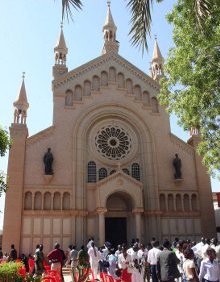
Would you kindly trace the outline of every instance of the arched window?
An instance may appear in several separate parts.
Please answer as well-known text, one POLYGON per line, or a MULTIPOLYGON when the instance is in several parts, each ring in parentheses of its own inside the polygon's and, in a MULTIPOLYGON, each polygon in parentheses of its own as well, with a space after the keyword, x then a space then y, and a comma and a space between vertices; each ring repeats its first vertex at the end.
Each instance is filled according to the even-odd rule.
POLYGON ((130 174, 128 169, 127 168, 123 168, 122 170, 125 174, 129 175, 130 174))
POLYGON ((79 85, 78 84, 75 88, 74 96, 74 100, 79 101, 83 100, 82 99, 82 87, 79 85))
POLYGON ((101 86, 107 86, 108 84, 108 75, 106 71, 102 71, 101 74, 101 86))
POLYGON ((31 192, 27 192, 25 193, 24 208, 26 210, 31 210, 32 208, 32 193, 31 192))
POLYGON ((61 208, 61 197, 59 192, 55 192, 54 194, 53 203, 53 209, 56 210, 60 210, 61 208))
POLYGON ((138 163, 133 163, 132 166, 132 177, 139 181, 140 181, 140 167, 138 163))
POLYGON ((69 210, 70 208, 70 194, 67 192, 66 191, 63 195, 63 205, 62 206, 63 210, 69 210))
POLYGON ((85 81, 84 82, 84 91, 83 95, 86 96, 90 96, 91 94, 91 82, 87 80, 85 81))
POLYGON ((99 171, 99 180, 101 180, 107 177, 107 170, 104 168, 100 168, 99 171))
POLYGON ((50 192, 46 192, 44 195, 44 210, 51 210, 51 193, 50 192))
POLYGON ((134 95, 136 99, 140 100, 141 98, 141 87, 139 85, 135 85, 134 88, 134 95))
POLYGON ((71 90, 67 90, 65 94, 65 106, 72 106, 73 104, 73 92, 71 90))
POLYGON ((34 210, 41 210, 42 208, 42 196, 40 192, 36 192, 35 194, 34 203, 34 210))
POLYGON ((113 174, 117 171, 115 170, 111 170, 110 173, 111 176, 113 174))
POLYGON ((154 113, 159 113, 158 102, 156 97, 152 97, 151 99, 152 111, 154 113))
POLYGON ((92 83, 92 89, 96 91, 99 91, 100 89, 100 78, 97 76, 93 76, 92 83))
POLYGON ((132 80, 131 79, 127 79, 126 82, 126 86, 128 94, 133 94, 133 87, 132 80))
POLYGON ((143 100, 144 104, 149 105, 150 103, 150 94, 146 91, 144 91, 143 94, 143 100))
POLYGON ((118 88, 124 88, 125 87, 124 74, 122 73, 118 73, 117 78, 118 84, 118 88))
POLYGON ((88 164, 88 182, 91 183, 95 183, 96 181, 96 163, 94 161, 90 161, 88 164))

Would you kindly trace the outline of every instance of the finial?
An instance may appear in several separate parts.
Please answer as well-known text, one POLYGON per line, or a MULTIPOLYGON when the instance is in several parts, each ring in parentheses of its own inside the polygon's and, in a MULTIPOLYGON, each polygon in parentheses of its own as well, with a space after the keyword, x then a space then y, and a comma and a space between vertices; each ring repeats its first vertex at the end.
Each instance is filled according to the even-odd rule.
POLYGON ((157 35, 155 33, 154 37, 156 41, 157 39, 157 35))
POLYGON ((110 7, 111 1, 109 0, 107 2, 108 7, 110 7))
POLYGON ((60 26, 62 30, 63 28, 63 21, 61 21, 60 26))
POLYGON ((25 72, 22 72, 22 78, 24 81, 25 76, 25 72))

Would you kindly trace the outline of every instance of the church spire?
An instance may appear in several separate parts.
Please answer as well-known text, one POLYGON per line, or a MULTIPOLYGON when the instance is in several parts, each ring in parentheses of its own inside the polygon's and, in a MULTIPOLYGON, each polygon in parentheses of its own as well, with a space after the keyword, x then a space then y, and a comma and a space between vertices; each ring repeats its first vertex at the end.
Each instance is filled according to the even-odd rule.
POLYGON ((58 65, 66 65, 66 57, 68 53, 68 48, 66 46, 63 30, 63 23, 61 23, 61 29, 60 34, 58 38, 57 43, 54 49, 55 57, 55 64, 58 65))
POLYGON ((55 59, 55 64, 53 67, 53 75, 55 79, 60 76, 67 72, 68 72, 68 68, 66 66, 66 62, 68 51, 65 40, 63 30, 63 23, 61 23, 61 27, 60 34, 57 41, 56 45, 54 49, 55 59))
POLYGON ((155 41, 154 46, 153 55, 151 63, 151 67, 152 77, 154 80, 159 80, 163 75, 163 70, 164 58, 163 58, 160 50, 158 45, 157 38, 155 35, 155 41))
POLYGON ((26 124, 27 110, 29 108, 29 104, 27 100, 27 97, 26 92, 24 78, 25 78, 25 74, 23 71, 22 79, 22 83, 20 89, 19 95, 18 98, 13 104, 15 108, 14 115, 14 123, 26 124))
POLYGON ((107 2, 107 13, 105 22, 103 27, 104 39, 104 44, 102 52, 102 54, 105 54, 111 51, 118 53, 119 44, 117 40, 116 39, 116 34, 117 28, 115 24, 111 13, 110 4, 112 2, 108 1, 107 2))

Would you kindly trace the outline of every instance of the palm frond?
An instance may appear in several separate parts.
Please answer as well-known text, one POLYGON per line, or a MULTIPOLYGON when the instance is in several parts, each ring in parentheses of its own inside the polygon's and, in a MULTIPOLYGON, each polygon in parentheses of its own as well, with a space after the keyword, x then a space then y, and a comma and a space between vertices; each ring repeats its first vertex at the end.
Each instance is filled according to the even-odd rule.
POLYGON ((73 16, 71 8, 73 7, 73 8, 77 10, 82 9, 82 7, 83 5, 81 0, 62 0, 62 21, 64 18, 66 14, 67 19, 71 18, 72 20, 73 18, 73 16))
POLYGON ((193 9, 196 17, 196 21, 199 26, 202 27, 204 22, 209 15, 211 14, 210 9, 211 11, 211 7, 213 0, 194 0, 193 7, 194 5, 193 9))
POLYGON ((142 49, 142 55, 144 51, 144 50, 148 50, 147 37, 151 35, 151 23, 152 19, 151 17, 151 13, 153 2, 157 2, 158 3, 164 1, 162 0, 128 0, 127 6, 130 10, 131 16, 130 25, 131 23, 131 29, 129 33, 131 37, 131 42, 133 46, 136 46, 142 49))

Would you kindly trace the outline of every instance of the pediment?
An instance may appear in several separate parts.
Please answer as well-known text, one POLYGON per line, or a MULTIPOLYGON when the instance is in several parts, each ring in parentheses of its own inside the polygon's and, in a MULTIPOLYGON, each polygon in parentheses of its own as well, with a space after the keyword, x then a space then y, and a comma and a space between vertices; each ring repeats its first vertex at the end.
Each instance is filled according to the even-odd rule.
POLYGON ((118 171, 101 180, 97 182, 97 187, 102 187, 100 186, 106 185, 106 183, 122 185, 127 184, 131 184, 138 187, 142 188, 143 184, 139 181, 127 174, 122 171, 118 171))
POLYGON ((96 188, 96 206, 99 207, 105 207, 108 197, 116 193, 123 193, 129 195, 132 200, 134 203, 134 207, 143 207, 143 184, 130 176, 121 171, 117 171, 117 172, 113 174, 98 182, 97 181, 96 188))
POLYGON ((78 84, 79 82, 90 78, 91 74, 95 74, 99 75, 103 71, 107 70, 111 66, 115 67, 118 72, 126 73, 126 78, 135 78, 135 83, 142 83, 146 85, 150 88, 157 92, 159 91, 159 83, 151 78, 151 77, 139 69, 134 65, 125 59, 121 56, 111 51, 110 53, 102 55, 72 70, 58 78, 53 81, 53 87, 54 91, 62 91, 62 89, 66 87, 70 84, 78 84))

